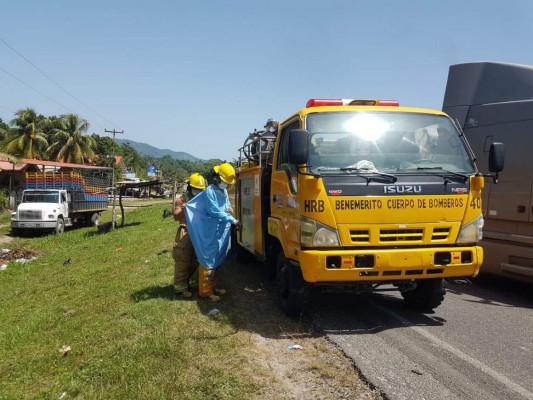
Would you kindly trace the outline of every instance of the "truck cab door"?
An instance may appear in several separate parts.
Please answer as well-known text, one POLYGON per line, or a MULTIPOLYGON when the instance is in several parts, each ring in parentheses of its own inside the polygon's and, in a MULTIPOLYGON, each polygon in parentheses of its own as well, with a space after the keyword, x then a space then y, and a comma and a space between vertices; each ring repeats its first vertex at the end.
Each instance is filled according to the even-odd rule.
POLYGON ((298 194, 298 175, 296 166, 289 163, 288 151, 289 133, 291 130, 300 128, 300 120, 296 118, 280 128, 277 148, 273 162, 273 166, 271 182, 270 204, 271 216, 275 219, 277 223, 282 225, 281 233, 279 238, 288 257, 293 258, 300 246, 300 216, 298 194))
POLYGON ((69 213, 69 209, 67 193, 65 192, 61 192, 60 196, 61 208, 62 213, 65 219, 66 217, 67 219, 69 213))

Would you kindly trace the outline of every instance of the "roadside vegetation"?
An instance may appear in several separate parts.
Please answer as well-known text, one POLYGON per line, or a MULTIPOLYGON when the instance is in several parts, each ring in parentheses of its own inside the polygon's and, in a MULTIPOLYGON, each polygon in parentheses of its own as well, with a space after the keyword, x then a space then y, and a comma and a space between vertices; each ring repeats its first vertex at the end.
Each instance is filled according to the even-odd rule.
POLYGON ((198 172, 208 178, 214 165, 220 164, 222 160, 217 159, 202 161, 176 160, 168 155, 160 158, 144 156, 138 153, 132 146, 127 143, 120 145, 113 141, 111 137, 99 135, 95 133, 90 134, 90 122, 76 114, 55 115, 47 116, 40 114, 34 109, 28 107, 17 111, 12 120, 7 123, 0 118, 0 159, 19 164, 22 158, 26 158, 49 161, 61 161, 70 163, 111 167, 115 168, 116 176, 121 176, 124 168, 131 173, 135 173, 136 177, 143 180, 148 179, 147 169, 148 165, 155 165, 160 173, 159 178, 168 182, 183 181, 193 172, 198 172), (121 163, 117 164, 115 156, 121 156, 121 163))
MULTIPOLYGON (((171 205, 155 205, 148 207, 140 207, 126 213, 124 227, 105 234, 98 234, 95 228, 68 230, 65 234, 17 238, 6 244, 11 248, 31 250, 39 257, 29 262, 9 262, 5 270, 0 271, 0 399, 242 399, 353 398, 374 399, 379 397, 362 383, 352 365, 328 342, 312 331, 309 321, 286 319, 272 304, 269 288, 249 273, 253 269, 229 263, 225 282, 231 293, 216 305, 205 299, 175 300, 172 287, 173 263, 171 249, 176 227, 172 218, 163 219, 163 211, 171 205), (303 350, 287 350, 287 346, 296 343, 302 345, 303 350), (214 318, 208 315, 216 308, 219 312, 214 318)), ((8 214, 2 214, 0 221, 9 221, 8 214)), ((110 219, 109 210, 103 218, 110 219)))
POLYGON ((210 304, 172 301, 171 270, 172 262, 170 249, 174 224, 161 220, 163 206, 138 209, 128 214, 125 227, 104 235, 98 235, 94 229, 78 229, 59 236, 53 235, 14 241, 11 246, 30 247, 43 255, 28 263, 12 263, 0 274, 0 291, 3 305, 0 310, 0 397, 16 399, 31 398, 58 398, 64 393, 71 397, 120 399, 201 398, 245 398, 244 394, 254 392, 254 382, 240 372, 243 361, 237 349, 246 345, 246 338, 236 334, 231 325, 222 318, 216 321, 205 315, 210 304))

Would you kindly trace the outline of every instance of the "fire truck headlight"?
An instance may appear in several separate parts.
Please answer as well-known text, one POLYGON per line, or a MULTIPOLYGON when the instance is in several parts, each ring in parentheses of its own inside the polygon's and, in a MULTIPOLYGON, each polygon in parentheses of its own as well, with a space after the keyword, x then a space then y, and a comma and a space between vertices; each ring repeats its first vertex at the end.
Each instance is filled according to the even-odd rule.
POLYGON ((313 247, 330 247, 339 246, 340 241, 339 240, 337 230, 306 217, 302 217, 301 222, 301 242, 302 246, 313 247))
POLYGON ((461 244, 470 243, 475 243, 480 241, 483 237, 482 233, 482 229, 484 224, 484 220, 482 215, 481 215, 469 223, 463 226, 460 231, 458 236, 457 243, 461 244))

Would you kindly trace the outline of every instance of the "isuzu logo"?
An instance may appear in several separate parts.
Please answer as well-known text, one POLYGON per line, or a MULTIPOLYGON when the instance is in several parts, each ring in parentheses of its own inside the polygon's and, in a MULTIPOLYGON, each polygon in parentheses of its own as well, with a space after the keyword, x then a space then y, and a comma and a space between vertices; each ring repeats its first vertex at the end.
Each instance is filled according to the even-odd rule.
POLYGON ((385 185, 384 188, 384 193, 389 194, 394 194, 415 193, 421 193, 423 188, 419 185, 385 185))

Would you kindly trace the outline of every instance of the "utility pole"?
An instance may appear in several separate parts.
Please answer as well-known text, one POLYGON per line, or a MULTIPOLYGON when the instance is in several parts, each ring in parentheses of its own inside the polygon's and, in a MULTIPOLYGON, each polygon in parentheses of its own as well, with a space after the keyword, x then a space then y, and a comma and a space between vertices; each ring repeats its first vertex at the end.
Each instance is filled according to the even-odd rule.
MULTIPOLYGON (((113 159, 112 182, 113 199, 112 208, 112 229, 114 230, 116 226, 116 214, 115 210, 116 200, 115 177, 115 167, 116 161, 115 146, 113 146, 113 159)), ((113 143, 116 144, 115 140, 115 136, 117 133, 120 134, 124 134, 124 131, 116 131, 115 129, 111 130, 113 131, 105 129, 106 134, 107 133, 112 133, 113 135, 113 143)))

